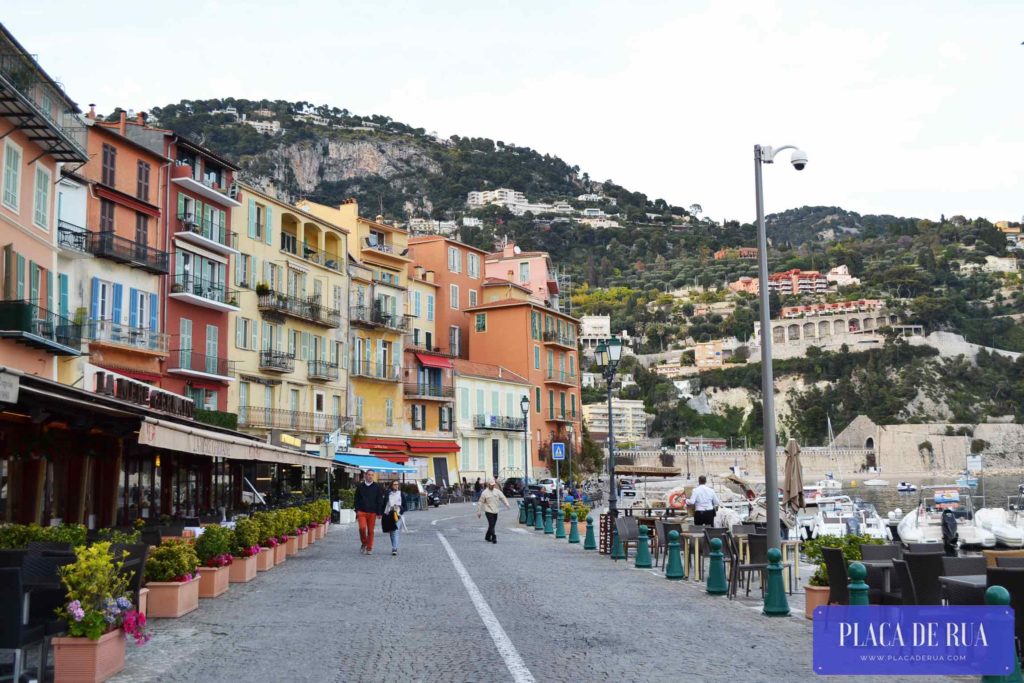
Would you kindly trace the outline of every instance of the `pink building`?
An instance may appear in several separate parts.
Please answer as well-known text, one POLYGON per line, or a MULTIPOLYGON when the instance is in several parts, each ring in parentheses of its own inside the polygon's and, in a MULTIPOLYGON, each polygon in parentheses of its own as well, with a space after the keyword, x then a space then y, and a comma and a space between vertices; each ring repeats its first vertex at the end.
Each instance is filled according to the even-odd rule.
POLYGON ((758 294, 759 290, 758 279, 750 277, 744 276, 733 282, 728 285, 729 289, 734 292, 741 293, 758 294))
POLYGON ((531 299, 549 308, 557 309, 559 305, 559 291, 556 276, 548 252, 523 252, 513 243, 508 243, 501 251, 490 254, 485 258, 485 278, 512 282, 529 289, 531 299))

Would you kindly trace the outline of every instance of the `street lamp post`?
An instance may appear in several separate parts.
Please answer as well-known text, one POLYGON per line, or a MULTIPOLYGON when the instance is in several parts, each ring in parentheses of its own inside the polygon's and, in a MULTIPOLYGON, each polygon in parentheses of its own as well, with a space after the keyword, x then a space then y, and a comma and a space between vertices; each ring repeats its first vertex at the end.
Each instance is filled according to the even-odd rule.
POLYGON ((764 457, 765 469, 768 547, 778 549, 781 545, 780 532, 776 451, 776 431, 773 389, 772 344, 772 331, 770 325, 768 278, 767 242, 764 209, 762 177, 762 165, 772 163, 779 152, 788 149, 792 149, 791 162, 797 170, 803 170, 807 163, 807 156, 803 151, 791 145, 774 148, 770 146, 754 145, 755 187, 759 251, 758 256, 761 346, 764 457))
POLYGON ((524 426, 524 470, 522 496, 524 504, 526 503, 526 498, 528 490, 529 454, 529 450, 528 443, 529 439, 528 424, 528 418, 530 405, 530 401, 528 395, 523 395, 520 405, 523 416, 524 426))
POLYGON ((566 431, 568 438, 567 448, 568 454, 567 453, 568 461, 568 488, 572 488, 573 475, 572 466, 572 457, 574 445, 574 426, 570 424, 566 426, 566 431))
POLYGON ((608 429, 608 455, 609 497, 609 516, 613 519, 617 518, 617 488, 615 478, 615 448, 612 401, 612 386, 618 364, 621 358, 622 349, 620 340, 613 338, 599 344, 596 350, 597 365, 604 367, 603 374, 607 388, 608 429))

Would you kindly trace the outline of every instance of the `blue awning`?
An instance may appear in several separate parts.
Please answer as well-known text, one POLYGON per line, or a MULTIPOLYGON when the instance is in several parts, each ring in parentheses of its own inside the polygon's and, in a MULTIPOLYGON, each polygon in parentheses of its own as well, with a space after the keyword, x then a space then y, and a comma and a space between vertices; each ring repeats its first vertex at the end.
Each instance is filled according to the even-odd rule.
POLYGON ((358 468, 364 470, 373 470, 378 472, 399 473, 416 473, 416 468, 397 464, 377 457, 364 455, 336 454, 334 460, 338 463, 358 468))

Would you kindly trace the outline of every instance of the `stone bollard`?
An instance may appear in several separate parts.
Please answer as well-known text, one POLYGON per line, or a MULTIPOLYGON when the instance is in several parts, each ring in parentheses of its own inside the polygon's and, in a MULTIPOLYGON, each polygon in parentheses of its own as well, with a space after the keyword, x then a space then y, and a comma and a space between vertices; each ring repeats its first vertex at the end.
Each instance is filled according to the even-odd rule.
POLYGON ((865 581, 868 572, 862 563, 854 561, 849 564, 848 569, 848 576, 849 606, 864 606, 869 605, 869 588, 865 581))
MULTIPOLYGON (((1015 668, 1013 672, 1005 675, 986 675, 981 678, 982 683, 1021 683, 1024 679, 1022 675, 1020 659, 1015 655, 1014 659, 1015 663, 1015 668)), ((1011 601, 1009 592, 1002 586, 995 585, 989 587, 985 593, 985 604, 992 606, 1009 606, 1011 601)))
POLYGON ((617 529, 617 524, 613 528, 612 542, 611 559, 618 561, 618 560, 627 558, 623 545, 619 537, 617 529))
POLYGON ((564 522, 564 511, 558 508, 557 513, 557 518, 555 530, 555 539, 565 539, 566 537, 564 522))
POLYGON ((570 516, 570 530, 568 538, 568 543, 573 544, 580 544, 580 539, 578 525, 577 515, 574 511, 570 516))
POLYGON ((586 519, 586 529, 584 542, 583 546, 584 550, 597 550, 597 546, 594 531, 594 521, 592 516, 588 515, 586 519))
MULTIPOLYGON (((763 614, 767 616, 786 616, 790 614, 783 576, 783 568, 781 564, 782 553, 778 548, 769 548, 767 555, 768 561, 767 572, 768 576, 763 610, 763 614)), ((850 565, 850 577, 854 577, 854 566, 858 567, 860 571, 859 580, 863 588, 863 603, 854 603, 852 599, 854 584, 850 583, 851 595, 851 605, 858 604, 867 605, 867 585, 862 582, 866 575, 866 570, 862 564, 856 562, 850 565)))
POLYGON ((672 530, 668 536, 668 549, 665 574, 667 579, 672 580, 676 580, 685 579, 686 577, 681 557, 679 540, 680 536, 679 532, 672 530))
POLYGON ((526 511, 526 526, 533 526, 534 522, 534 506, 528 502, 525 503, 526 511))
POLYGON ((526 507, 524 501, 519 501, 519 518, 518 522, 521 526, 526 523, 526 507))
POLYGON ((648 527, 645 525, 639 525, 638 530, 638 536, 637 549, 634 566, 636 568, 652 568, 652 559, 649 547, 648 527))
POLYGON ((710 595, 728 595, 729 587, 726 577, 722 548, 722 540, 719 538, 711 538, 710 545, 708 575, 706 587, 706 592, 710 595))
POLYGON ((544 527, 543 510, 539 506, 535 506, 534 523, 534 529, 542 531, 544 527))
POLYGON ((543 531, 545 535, 549 535, 554 533, 553 522, 552 518, 553 516, 553 511, 549 506, 544 512, 543 531))

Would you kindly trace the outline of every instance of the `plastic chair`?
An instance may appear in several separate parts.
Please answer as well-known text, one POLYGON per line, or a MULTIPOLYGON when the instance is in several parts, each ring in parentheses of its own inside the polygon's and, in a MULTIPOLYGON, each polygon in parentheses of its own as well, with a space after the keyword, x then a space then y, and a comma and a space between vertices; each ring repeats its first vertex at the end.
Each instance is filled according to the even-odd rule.
MULTIPOLYGON (((953 576, 976 575, 985 574, 987 567, 985 558, 981 556, 951 557, 944 556, 942 559, 943 571, 942 576, 953 576)), ((1024 558, 1012 558, 1017 564, 1008 566, 1015 566, 1024 567, 1024 558)), ((1011 558, 999 558, 999 566, 1006 566, 1001 563, 1011 559, 1011 558)))
POLYGON ((762 595, 764 595, 766 572, 768 564, 767 554, 768 546, 766 534, 749 534, 747 538, 750 562, 744 563, 738 563, 734 575, 737 580, 733 581, 730 587, 734 596, 738 587, 738 580, 741 575, 745 575, 745 581, 746 595, 749 596, 750 588, 751 574, 758 572, 762 595))
POLYGON ((616 517, 615 523, 618 535, 623 547, 626 559, 628 560, 628 551, 630 542, 636 547, 639 537, 639 524, 635 517, 628 516, 616 517))
POLYGON ((893 561, 893 568, 894 577, 901 583, 900 596, 902 605, 917 605, 913 581, 905 560, 899 559, 893 561))
POLYGON ((25 622, 23 611, 25 592, 20 570, 13 568, 1 568, 0 573, 0 652, 13 654, 13 672, 12 681, 20 681, 24 668, 23 652, 27 647, 40 642, 40 661, 45 661, 44 639, 45 629, 42 623, 33 624, 25 622))
POLYGON ((913 582, 916 604, 923 605, 942 605, 942 595, 939 579, 943 571, 943 556, 941 552, 920 553, 904 552, 903 557, 913 582))

